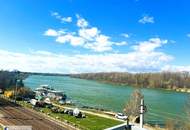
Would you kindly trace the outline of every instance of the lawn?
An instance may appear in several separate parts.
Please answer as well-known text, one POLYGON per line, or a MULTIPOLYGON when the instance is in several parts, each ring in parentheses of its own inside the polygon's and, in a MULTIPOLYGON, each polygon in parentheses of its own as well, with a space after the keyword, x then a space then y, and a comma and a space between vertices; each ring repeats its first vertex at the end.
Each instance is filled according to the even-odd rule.
MULTIPOLYGON (((73 116, 70 116, 66 114, 56 113, 52 113, 52 111, 48 108, 43 108, 39 109, 39 111, 43 110, 43 113, 49 113, 49 116, 53 117, 65 122, 72 123, 70 124, 74 125, 83 130, 103 130, 103 129, 111 127, 122 123, 122 122, 114 120, 101 117, 92 115, 90 114, 86 114, 86 118, 77 118, 73 116)), ((19 102, 22 106, 31 108, 31 105, 27 103, 23 102, 19 102)))
POLYGON ((66 114, 54 113, 52 113, 50 109, 46 108, 42 108, 42 109, 44 112, 45 113, 50 113, 50 117, 51 116, 55 118, 59 117, 59 120, 64 121, 66 120, 71 123, 84 130, 100 130, 111 127, 115 125, 121 124, 121 122, 114 120, 101 117, 92 115, 86 114, 86 118, 75 118, 74 116, 70 116, 66 114))

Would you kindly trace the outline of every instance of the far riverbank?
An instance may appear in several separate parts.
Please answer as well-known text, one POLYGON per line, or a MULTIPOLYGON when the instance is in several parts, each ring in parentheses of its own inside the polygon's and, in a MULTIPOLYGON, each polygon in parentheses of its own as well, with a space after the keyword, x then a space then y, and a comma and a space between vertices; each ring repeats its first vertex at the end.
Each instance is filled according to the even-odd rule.
POLYGON ((154 88, 159 89, 172 90, 178 92, 183 92, 190 93, 190 73, 188 72, 166 72, 146 73, 137 73, 117 72, 111 72, 105 73, 107 72, 103 72, 99 73, 91 73, 73 74, 69 75, 73 78, 78 78, 83 79, 96 81, 104 83, 108 83, 113 85, 124 86, 131 86, 135 88, 154 88))

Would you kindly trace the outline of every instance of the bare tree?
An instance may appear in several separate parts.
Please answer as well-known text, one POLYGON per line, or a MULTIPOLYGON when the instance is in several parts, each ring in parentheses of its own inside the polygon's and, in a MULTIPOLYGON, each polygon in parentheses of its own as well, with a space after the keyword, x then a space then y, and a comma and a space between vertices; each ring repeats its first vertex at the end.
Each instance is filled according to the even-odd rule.
POLYGON ((134 117, 139 115, 139 111, 141 99, 143 98, 143 96, 140 90, 141 89, 138 89, 134 90, 134 91, 131 96, 129 100, 124 109, 124 112, 127 114, 125 115, 132 116, 134 117))

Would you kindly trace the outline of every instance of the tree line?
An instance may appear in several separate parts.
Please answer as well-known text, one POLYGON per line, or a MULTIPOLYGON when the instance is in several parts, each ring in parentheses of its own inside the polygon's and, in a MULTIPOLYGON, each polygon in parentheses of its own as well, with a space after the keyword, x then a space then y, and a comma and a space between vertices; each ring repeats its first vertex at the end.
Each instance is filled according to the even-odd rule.
POLYGON ((128 85, 136 87, 155 88, 175 89, 180 88, 190 88, 190 73, 188 72, 167 72, 149 73, 136 73, 118 72, 111 72, 109 73, 90 73, 78 74, 74 74, 70 75, 71 77, 85 79, 94 80, 111 83, 113 84, 124 85, 128 85))
POLYGON ((17 85, 19 87, 24 87, 23 78, 24 80, 27 76, 27 75, 19 71, 8 71, 0 70, 0 89, 4 89, 3 90, 8 88, 13 87, 17 85))

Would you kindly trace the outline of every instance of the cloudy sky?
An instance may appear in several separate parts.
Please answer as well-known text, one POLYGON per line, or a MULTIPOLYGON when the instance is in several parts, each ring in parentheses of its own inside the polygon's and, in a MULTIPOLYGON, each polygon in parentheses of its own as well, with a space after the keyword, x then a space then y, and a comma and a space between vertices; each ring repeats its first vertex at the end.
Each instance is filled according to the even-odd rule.
POLYGON ((187 0, 110 0, 108 1, 96 0, 15 0, 0 0, 0 69, 7 70, 12 70, 16 69, 22 71, 60 73, 73 73, 96 72, 147 72, 170 71, 190 71, 190 62, 189 58, 190 54, 190 2, 187 0))

